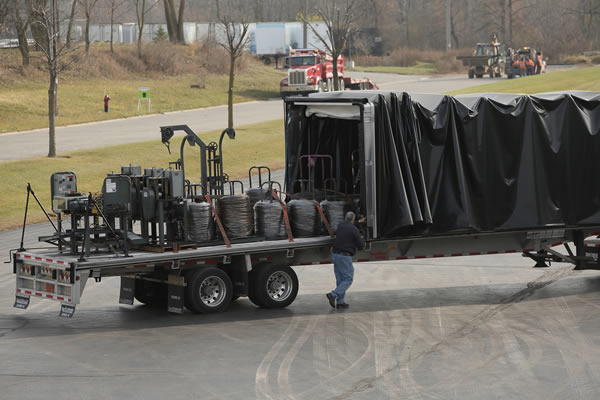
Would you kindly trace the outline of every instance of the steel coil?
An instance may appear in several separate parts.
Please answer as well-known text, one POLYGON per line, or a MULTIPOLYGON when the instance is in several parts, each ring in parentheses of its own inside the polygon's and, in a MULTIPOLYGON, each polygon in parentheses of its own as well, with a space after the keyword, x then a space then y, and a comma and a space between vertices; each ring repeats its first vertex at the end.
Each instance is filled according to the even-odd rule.
MULTIPOLYGON (((267 189, 255 188, 250 188, 245 191, 245 194, 249 197, 250 201, 250 209, 253 210, 256 203, 262 200, 265 200, 265 196, 267 195, 267 189)), ((252 211, 250 215, 253 226, 255 225, 254 220, 254 214, 252 211)))
POLYGON ((243 238, 251 236, 252 232, 252 228, 250 204, 250 200, 248 196, 244 194, 240 195, 236 195, 224 196, 218 199, 218 210, 220 218, 226 233, 229 238, 243 238))
POLYGON ((215 239, 215 224, 211 206, 207 203, 197 203, 189 202, 188 205, 189 229, 189 239, 194 242, 205 242, 215 239))
POLYGON ((346 205, 345 202, 339 201, 335 201, 324 200, 320 204, 324 214, 333 232, 336 232, 339 224, 344 221, 345 217, 345 209, 346 205))
POLYGON ((254 210, 255 232, 257 236, 261 236, 268 240, 273 240, 285 238, 287 235, 284 219, 283 211, 280 204, 276 201, 259 201, 254 206, 254 210))
POLYGON ((310 200, 299 199, 297 200, 293 200, 288 203, 288 208, 290 219, 290 223, 294 237, 306 237, 321 236, 321 219, 314 202, 310 200))

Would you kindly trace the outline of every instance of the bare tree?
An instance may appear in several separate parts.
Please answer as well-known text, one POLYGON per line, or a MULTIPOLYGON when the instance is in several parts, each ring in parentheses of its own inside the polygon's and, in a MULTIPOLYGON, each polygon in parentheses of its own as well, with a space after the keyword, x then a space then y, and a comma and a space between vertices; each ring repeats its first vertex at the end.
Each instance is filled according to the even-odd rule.
POLYGON ((78 0, 83 10, 86 19, 85 34, 85 50, 87 54, 89 52, 90 42, 89 32, 91 20, 91 18, 98 0, 78 0))
POLYGON ((120 9, 124 4, 126 0, 110 0, 110 5, 109 3, 110 11, 110 48, 111 54, 114 53, 114 49, 113 45, 114 39, 114 29, 115 15, 120 9))
POLYGON ((29 47, 26 34, 29 24, 29 15, 26 10, 18 0, 5 0, 2 4, 5 8, 3 8, 7 21, 11 21, 17 34, 19 50, 20 50, 23 66, 28 66, 30 61, 29 47), (25 12, 25 16, 21 15, 24 10, 25 12))
POLYGON ((68 25, 66 36, 66 43, 67 47, 69 47, 72 39, 72 30, 76 9, 76 7, 78 3, 78 0, 72 0, 71 9, 68 25))
POLYGON ((249 28, 249 23, 242 18, 236 23, 230 15, 230 13, 222 15, 219 5, 219 0, 216 0, 217 13, 220 24, 224 27, 225 38, 218 43, 228 52, 230 61, 229 72, 228 99, 228 127, 232 129, 234 125, 233 118, 233 93, 235 74, 235 65, 237 60, 242 56, 244 48, 247 45, 249 38, 248 32, 249 28))
POLYGON ((179 4, 179 8, 178 15, 176 15, 175 10, 175 5, 174 0, 163 0, 164 5, 166 22, 169 35, 169 40, 172 42, 177 42, 184 43, 184 32, 183 27, 184 23, 183 18, 185 8, 186 0, 180 0, 179 4))
POLYGON ((360 13, 356 5, 356 0, 331 0, 326 2, 319 8, 316 11, 327 27, 327 33, 326 38, 322 36, 313 24, 309 23, 310 28, 317 37, 323 44, 327 52, 333 59, 333 84, 336 91, 340 89, 337 66, 338 59, 346 47, 350 36, 355 28, 355 24, 360 16, 360 13))
POLYGON ((58 77, 59 73, 69 65, 62 62, 64 56, 76 48, 69 49, 65 43, 61 45, 58 39, 59 33, 56 29, 57 24, 56 17, 56 0, 49 0, 49 6, 39 3, 31 4, 31 18, 32 30, 34 25, 39 33, 45 32, 45 40, 47 47, 39 46, 43 56, 39 58, 45 62, 49 75, 48 102, 49 130, 49 148, 48 157, 56 157, 55 127, 55 120, 58 77))
POLYGON ((158 3, 151 0, 132 0, 133 4, 134 4, 138 29, 138 37, 137 42, 138 54, 138 58, 141 59, 142 57, 142 39, 143 29, 145 22, 146 15, 150 12, 150 10, 158 3))

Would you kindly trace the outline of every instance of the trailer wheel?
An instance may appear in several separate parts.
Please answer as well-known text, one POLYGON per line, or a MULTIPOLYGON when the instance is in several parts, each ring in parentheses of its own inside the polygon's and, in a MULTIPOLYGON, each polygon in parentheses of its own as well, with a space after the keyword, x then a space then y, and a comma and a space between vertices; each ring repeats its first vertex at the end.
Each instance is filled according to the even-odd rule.
POLYGON ((490 67, 490 69, 488 73, 488 74, 490 78, 494 78, 494 72, 493 68, 490 67))
POLYGON ((140 279, 135 279, 135 290, 134 295, 135 299, 144 304, 151 307, 159 307, 166 306, 168 298, 168 289, 166 284, 152 281, 147 281, 140 279))
POLYGON ((473 69, 469 69, 468 71, 468 75, 469 79, 473 79, 475 75, 475 73, 473 69))
POLYGON ((292 268, 288 266, 272 265, 265 265, 253 271, 252 278, 250 285, 252 287, 250 299, 256 304, 265 308, 284 308, 291 304, 296 298, 298 291, 298 279, 296 274, 292 268))
POLYGON ((185 294, 186 305, 191 311, 199 313, 214 313, 222 311, 227 308, 231 301, 233 292, 232 284, 228 275, 223 271, 217 268, 207 268, 196 271, 190 275, 187 284, 185 294))

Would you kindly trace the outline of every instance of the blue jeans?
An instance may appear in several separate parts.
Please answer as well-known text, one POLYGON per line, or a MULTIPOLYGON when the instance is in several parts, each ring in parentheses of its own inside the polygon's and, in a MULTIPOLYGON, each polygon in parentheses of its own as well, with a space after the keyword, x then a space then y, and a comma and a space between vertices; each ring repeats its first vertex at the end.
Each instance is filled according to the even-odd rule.
POLYGON ((331 293, 332 296, 336 298, 336 302, 339 304, 345 303, 344 298, 346 292, 353 282, 354 270, 351 256, 346 256, 334 253, 332 253, 332 259, 334 266, 334 271, 336 279, 336 283, 337 287, 331 293))

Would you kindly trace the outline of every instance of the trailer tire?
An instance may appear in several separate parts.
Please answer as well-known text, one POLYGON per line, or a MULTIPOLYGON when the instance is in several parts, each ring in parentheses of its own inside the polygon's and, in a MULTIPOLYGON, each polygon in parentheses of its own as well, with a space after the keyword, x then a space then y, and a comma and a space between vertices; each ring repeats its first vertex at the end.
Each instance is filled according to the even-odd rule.
POLYGON ((296 274, 291 267, 284 265, 273 265, 269 264, 253 270, 252 279, 249 285, 253 288, 249 292, 249 296, 252 302, 264 308, 284 308, 291 304, 296 298, 298 291, 298 279, 296 274))
POLYGON ((168 289, 166 284, 157 282, 143 280, 141 279, 135 279, 135 287, 134 296, 136 300, 150 307, 166 307, 168 299, 168 289))
POLYGON ((475 75, 475 73, 473 69, 469 69, 468 71, 468 75, 469 79, 473 79, 475 75))
POLYGON ((187 284, 185 290, 185 300, 186 306, 192 311, 198 313, 214 313, 222 311, 228 307, 231 301, 233 293, 233 287, 230 278, 223 270, 216 268, 205 268, 194 272, 186 276, 187 284))

